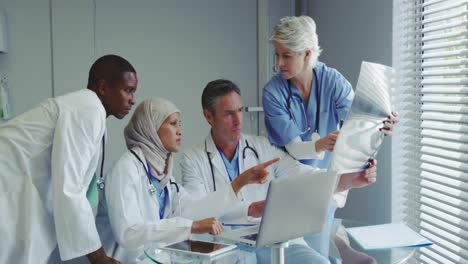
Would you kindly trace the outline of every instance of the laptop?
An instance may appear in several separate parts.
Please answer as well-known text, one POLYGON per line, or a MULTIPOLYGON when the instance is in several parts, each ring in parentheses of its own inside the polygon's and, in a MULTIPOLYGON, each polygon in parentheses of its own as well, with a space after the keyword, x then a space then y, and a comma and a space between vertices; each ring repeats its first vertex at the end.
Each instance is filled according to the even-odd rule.
POLYGON ((250 227, 224 231, 217 236, 231 242, 244 244, 256 247, 268 246, 277 243, 286 242, 292 239, 322 232, 329 208, 336 185, 337 177, 335 172, 318 172, 311 175, 310 173, 302 175, 297 175, 274 179, 270 182, 267 195, 263 216, 259 225, 250 227))

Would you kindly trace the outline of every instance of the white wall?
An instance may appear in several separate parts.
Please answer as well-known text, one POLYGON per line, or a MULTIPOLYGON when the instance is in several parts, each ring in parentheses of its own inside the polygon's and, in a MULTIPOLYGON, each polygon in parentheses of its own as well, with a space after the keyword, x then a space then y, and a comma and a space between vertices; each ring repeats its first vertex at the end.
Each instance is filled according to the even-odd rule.
MULTIPOLYGON (((165 1, 143 0, 132 1, 114 0, 86 0, 80 1, 54 0, 0 0, 0 4, 8 18, 8 37, 10 49, 7 54, 0 54, 0 70, 9 73, 13 113, 18 115, 51 95, 59 95, 85 87, 89 68, 95 59, 105 54, 114 53, 127 58, 136 68, 139 81, 137 103, 147 97, 157 96, 169 98, 182 110, 182 120, 184 131, 183 149, 202 142, 208 132, 208 126, 202 117, 200 99, 202 91, 207 82, 219 78, 229 78, 239 85, 243 93, 244 105, 257 105, 258 98, 257 91, 257 1, 204 0, 190 1, 181 0, 165 1)), ((125 150, 122 132, 131 114, 123 120, 108 119, 108 141, 106 153, 106 169, 110 167, 125 150)), ((257 133, 257 121, 246 114, 245 131, 257 133)))
MULTIPOLYGON (((269 40, 274 26, 279 23, 279 21, 282 17, 294 15, 297 0, 259 0, 259 32, 258 36, 259 50, 258 88, 259 86, 258 95, 259 95, 258 106, 263 106, 261 101, 263 92, 263 87, 274 74, 273 67, 275 65, 274 54, 274 49, 272 44, 269 40)), ((258 113, 259 122, 258 134, 267 137, 264 121, 264 112, 258 113)))
MULTIPOLYGON (((202 91, 207 82, 219 78, 231 79, 238 84, 242 91, 244 105, 257 105, 257 59, 256 2, 251 0, 233 1, 227 0, 169 1, 160 9, 153 0, 141 1, 138 7, 128 1, 108 1, 107 5, 119 6, 111 10, 105 8, 106 4, 98 4, 98 29, 98 53, 111 53, 120 50, 129 55, 137 68, 141 82, 138 97, 161 96, 168 98, 176 103, 182 111, 182 122, 184 130, 183 149, 202 142, 208 133, 208 127, 202 115, 200 99, 202 91), (123 46, 121 41, 122 37, 129 41, 123 46)), ((121 131, 123 126, 122 122, 118 123, 113 119, 109 125, 109 129, 121 131)), ((245 122, 245 131, 250 131, 250 122, 245 122)), ((122 144, 117 144, 123 148, 123 137, 119 134, 122 144)), ((256 132, 256 120, 252 129, 256 132)))
MULTIPOLYGON (((310 15, 316 21, 319 39, 319 43, 323 50, 320 60, 337 69, 355 86, 357 82, 361 61, 369 61, 388 65, 392 64, 392 1, 386 0, 357 0, 349 1, 327 0, 310 0, 310 15)), ((374 223, 382 223, 391 221, 391 145, 387 138, 378 156, 378 174, 377 183, 367 188, 357 189, 350 192, 346 207, 337 212, 338 217, 349 218, 374 223)))
POLYGON ((6 73, 8 78, 8 85, 10 89, 11 110, 13 114, 21 113, 31 108, 42 100, 52 96, 51 83, 52 83, 51 70, 51 47, 49 9, 49 0, 39 0, 35 1, 27 0, 1 0, 0 7, 6 15, 7 27, 6 25, 7 34, 8 52, 0 55, 0 74, 6 73))

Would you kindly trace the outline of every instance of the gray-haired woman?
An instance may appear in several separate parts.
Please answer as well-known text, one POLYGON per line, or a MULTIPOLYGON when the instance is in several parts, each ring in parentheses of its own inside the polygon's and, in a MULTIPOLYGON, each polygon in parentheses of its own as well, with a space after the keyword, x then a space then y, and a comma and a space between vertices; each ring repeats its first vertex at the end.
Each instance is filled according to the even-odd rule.
MULTIPOLYGON (((351 85, 341 73, 317 60, 323 50, 319 47, 316 25, 313 19, 307 16, 285 17, 274 27, 271 38, 275 50, 277 74, 273 76, 265 86, 263 92, 263 106, 265 114, 265 125, 270 142, 279 147, 286 149, 289 154, 302 163, 324 169, 328 167, 330 159, 338 134, 341 121, 345 119, 354 98, 354 93, 351 85)), ((346 200, 346 192, 336 196, 337 205, 331 206, 327 223, 320 238, 316 237, 308 241, 311 246, 326 256, 328 255, 328 239, 330 235, 332 221, 336 206, 343 207, 346 200)), ((393 135, 393 126, 398 120, 398 114, 394 112, 394 116, 389 116, 380 129, 385 135, 393 135)), ((374 182, 374 181, 363 181, 363 185, 354 187, 363 187, 374 182)))

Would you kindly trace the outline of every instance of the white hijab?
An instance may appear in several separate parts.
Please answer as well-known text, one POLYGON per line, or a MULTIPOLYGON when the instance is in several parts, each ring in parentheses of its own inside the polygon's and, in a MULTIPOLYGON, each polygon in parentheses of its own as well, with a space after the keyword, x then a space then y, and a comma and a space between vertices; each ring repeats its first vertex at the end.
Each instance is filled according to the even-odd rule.
POLYGON ((172 114, 181 111, 171 102, 162 98, 151 98, 143 101, 136 109, 131 119, 125 129, 124 134, 128 150, 134 147, 139 147, 142 151, 153 175, 157 178, 162 188, 164 188, 169 180, 172 172, 173 160, 171 153, 164 147, 157 133, 159 129, 168 116, 172 114))

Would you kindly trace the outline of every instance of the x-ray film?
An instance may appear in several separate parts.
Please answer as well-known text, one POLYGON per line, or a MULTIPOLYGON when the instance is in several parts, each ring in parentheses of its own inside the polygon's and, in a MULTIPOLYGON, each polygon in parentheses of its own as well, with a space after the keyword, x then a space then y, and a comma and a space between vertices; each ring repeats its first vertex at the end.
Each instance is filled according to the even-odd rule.
POLYGON ((391 94, 394 84, 394 72, 393 68, 378 64, 366 62, 362 62, 361 69, 357 85, 355 91, 355 96, 351 108, 341 129, 335 145, 330 166, 331 169, 339 173, 346 173, 364 170, 369 159, 375 157, 384 137, 383 133, 379 130, 383 125, 383 121, 387 119, 391 114, 392 109, 391 102, 391 94))

